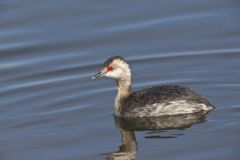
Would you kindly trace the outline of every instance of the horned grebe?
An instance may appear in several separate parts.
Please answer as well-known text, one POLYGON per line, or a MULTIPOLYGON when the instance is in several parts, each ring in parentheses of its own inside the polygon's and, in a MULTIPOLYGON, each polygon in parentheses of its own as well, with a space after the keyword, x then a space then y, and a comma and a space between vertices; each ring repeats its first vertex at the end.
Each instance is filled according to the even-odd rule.
POLYGON ((213 105, 212 105, 205 99, 189 88, 181 86, 175 85, 165 85, 157 86, 133 92, 131 86, 131 72, 128 64, 125 59, 119 56, 115 56, 110 58, 105 61, 103 67, 100 72, 93 76, 92 79, 98 78, 103 76, 112 78, 117 81, 118 89, 117 95, 115 99, 114 109, 114 113, 116 116, 127 117, 147 117, 168 115, 172 115, 192 113, 204 111, 209 111, 213 109, 213 105))

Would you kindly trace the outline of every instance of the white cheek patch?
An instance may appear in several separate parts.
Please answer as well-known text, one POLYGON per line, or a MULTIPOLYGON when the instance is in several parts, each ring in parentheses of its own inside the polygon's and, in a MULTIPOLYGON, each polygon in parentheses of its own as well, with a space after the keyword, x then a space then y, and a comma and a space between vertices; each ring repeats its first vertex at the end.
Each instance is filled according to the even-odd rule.
POLYGON ((116 68, 116 69, 111 70, 113 71, 109 71, 104 75, 107 77, 113 78, 117 78, 122 75, 122 70, 120 68, 116 68))

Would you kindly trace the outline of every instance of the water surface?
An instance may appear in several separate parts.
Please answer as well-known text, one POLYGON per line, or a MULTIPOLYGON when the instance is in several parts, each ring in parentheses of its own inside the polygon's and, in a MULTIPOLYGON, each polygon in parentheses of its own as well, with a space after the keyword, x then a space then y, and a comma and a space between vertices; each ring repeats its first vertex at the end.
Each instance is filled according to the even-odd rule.
POLYGON ((0 142, 0 160, 33 160, 106 159, 113 152, 118 151, 121 144, 121 130, 115 123, 112 110, 115 93, 115 82, 108 79, 90 80, 91 75, 97 72, 103 62, 109 57, 115 55, 120 55, 126 58, 130 64, 133 74, 133 88, 137 89, 159 84, 171 83, 189 86, 206 97, 217 107, 198 123, 178 128, 161 128, 151 131, 147 129, 135 131, 134 137, 129 131, 125 133, 137 141, 136 159, 165 159, 169 160, 202 159, 234 160, 239 158, 240 138, 240 101, 240 72, 240 18, 239 3, 235 0, 170 1, 162 0, 157 2, 149 1, 123 1, 119 2, 101 1, 32 1, 28 0, 16 1, 2 0, 0 4, 0 142))

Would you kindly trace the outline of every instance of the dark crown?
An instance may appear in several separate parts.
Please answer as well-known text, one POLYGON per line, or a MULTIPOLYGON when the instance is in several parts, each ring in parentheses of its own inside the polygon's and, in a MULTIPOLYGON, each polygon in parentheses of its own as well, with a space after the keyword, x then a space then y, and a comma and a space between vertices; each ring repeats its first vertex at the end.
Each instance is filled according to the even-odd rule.
POLYGON ((109 64, 113 62, 113 60, 114 60, 118 59, 123 61, 126 62, 124 58, 120 56, 114 56, 109 58, 104 62, 104 66, 108 66, 109 64))

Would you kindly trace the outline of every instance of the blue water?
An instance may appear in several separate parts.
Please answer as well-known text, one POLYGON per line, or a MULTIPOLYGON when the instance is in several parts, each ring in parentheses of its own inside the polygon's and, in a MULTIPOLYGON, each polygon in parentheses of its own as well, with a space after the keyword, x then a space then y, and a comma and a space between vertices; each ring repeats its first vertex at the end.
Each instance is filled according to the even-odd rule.
POLYGON ((100 69, 102 63, 109 57, 119 55, 125 57, 130 64, 133 74, 133 88, 138 89, 158 84, 173 83, 191 87, 205 97, 216 106, 216 109, 196 123, 178 128, 161 128, 156 130, 144 129, 125 134, 137 145, 135 152, 131 152, 132 159, 161 159, 172 160, 199 159, 237 160, 239 156, 240 140, 240 81, 240 17, 239 2, 235 0, 169 1, 102 1, 58 1, 2 0, 0 4, 0 142, 0 160, 67 160, 106 159, 115 158, 121 144, 121 129, 114 120, 112 111, 115 94, 115 82, 109 79, 90 80, 90 77, 100 69))

